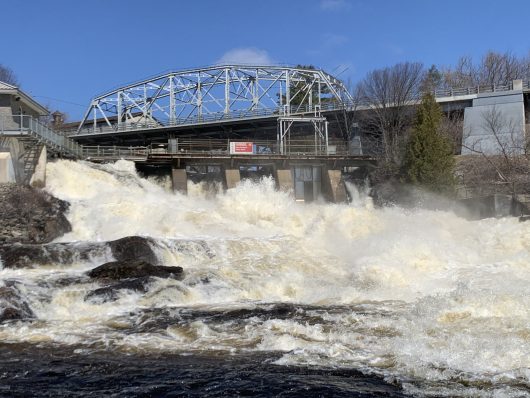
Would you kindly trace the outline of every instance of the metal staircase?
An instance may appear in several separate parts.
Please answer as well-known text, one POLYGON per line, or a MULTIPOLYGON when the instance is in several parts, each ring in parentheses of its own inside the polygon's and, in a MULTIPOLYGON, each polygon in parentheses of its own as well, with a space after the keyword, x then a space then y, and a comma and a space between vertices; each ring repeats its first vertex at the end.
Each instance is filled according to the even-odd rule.
POLYGON ((22 183, 25 184, 29 184, 34 173, 40 157, 44 145, 37 140, 30 138, 22 138, 18 140, 23 143, 24 151, 21 157, 23 161, 23 167, 24 173, 22 183))
POLYGON ((33 175, 43 147, 46 146, 47 150, 52 154, 75 159, 82 158, 83 147, 69 138, 56 133, 38 120, 30 115, 14 115, 0 117, 0 136, 9 137, 14 137, 23 144, 24 152, 20 155, 19 160, 23 160, 24 172, 23 183, 28 185, 33 175))

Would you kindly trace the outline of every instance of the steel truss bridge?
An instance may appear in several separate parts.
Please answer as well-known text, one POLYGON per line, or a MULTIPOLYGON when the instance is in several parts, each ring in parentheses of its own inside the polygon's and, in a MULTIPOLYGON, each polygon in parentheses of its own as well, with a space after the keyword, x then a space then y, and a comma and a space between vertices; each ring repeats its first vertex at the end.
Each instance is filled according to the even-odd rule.
MULTIPOLYGON (((341 81, 323 70, 296 67, 276 66, 221 65, 171 72, 120 87, 94 98, 90 103, 76 131, 67 133, 78 143, 92 145, 147 145, 153 142, 166 142, 171 136, 241 138, 253 131, 257 132, 254 138, 270 138, 278 133, 278 141, 285 140, 292 124, 297 122, 297 118, 305 118, 305 123, 313 124, 319 138, 323 141, 326 128, 322 121, 316 121, 336 111, 369 109, 374 106, 359 98, 353 98, 341 81)), ((484 86, 438 90, 434 93, 438 102, 450 106, 455 103, 460 105, 469 103, 481 93, 513 90, 511 83, 505 86, 484 86)), ((523 82, 524 92, 530 91, 530 82, 523 82)))
MULTIPOLYGON (((133 137, 137 131, 155 138, 160 132, 159 138, 172 132, 189 131, 200 128, 204 131, 232 131, 236 124, 241 130, 260 127, 259 121, 268 120, 268 129, 280 130, 276 125, 276 119, 283 117, 289 118, 283 131, 288 131, 294 117, 321 118, 321 113, 338 109, 354 100, 341 81, 323 70, 294 67, 224 65, 170 72, 119 88, 93 98, 73 138, 77 141, 85 143, 99 143, 105 137, 133 137)), ((324 140, 325 126, 315 119, 319 137, 324 140)))

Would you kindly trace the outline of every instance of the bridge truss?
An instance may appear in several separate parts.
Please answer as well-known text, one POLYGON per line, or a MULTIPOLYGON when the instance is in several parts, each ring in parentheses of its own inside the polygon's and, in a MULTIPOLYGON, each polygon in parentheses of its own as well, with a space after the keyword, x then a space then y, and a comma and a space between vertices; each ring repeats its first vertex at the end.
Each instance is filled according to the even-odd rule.
POLYGON ((353 99, 341 81, 322 70, 295 67, 223 65, 203 68, 171 72, 149 79, 121 87, 94 98, 91 102, 79 126, 77 133, 87 134, 113 130, 117 132, 128 130, 169 127, 178 125, 195 124, 221 120, 293 115, 312 113, 319 116, 322 108, 335 108, 346 103, 351 104, 353 99))

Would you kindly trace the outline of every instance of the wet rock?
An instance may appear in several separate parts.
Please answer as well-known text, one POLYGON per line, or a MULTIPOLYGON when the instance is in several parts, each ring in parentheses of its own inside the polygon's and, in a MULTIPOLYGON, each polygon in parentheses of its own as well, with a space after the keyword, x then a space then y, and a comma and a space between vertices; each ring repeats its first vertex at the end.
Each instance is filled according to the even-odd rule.
POLYGON ((153 250, 155 243, 153 239, 139 236, 131 236, 108 242, 108 244, 112 251, 113 256, 118 261, 140 260, 154 264, 158 263, 158 259, 153 250))
POLYGON ((380 207, 387 206, 397 206, 409 208, 416 207, 422 203, 424 198, 421 192, 413 187, 394 179, 389 179, 373 185, 370 194, 375 205, 380 207))
POLYGON ((85 261, 95 257, 103 257, 112 254, 113 258, 119 261, 142 260, 154 264, 159 262, 152 248, 156 245, 153 239, 135 236, 133 236, 107 242, 81 242, 39 244, 23 244, 19 243, 9 244, 0 244, 0 257, 5 267, 10 268, 28 268, 40 265, 61 264, 66 266, 71 264, 76 261, 85 261))
POLYGON ((21 294, 14 284, 10 286, 6 286, 0 287, 0 323, 9 320, 17 320, 21 319, 34 318, 34 315, 27 302, 22 298, 21 294))
POLYGON ((391 179, 373 185, 370 194, 375 205, 379 207, 392 206, 396 206, 407 209, 416 209, 439 210, 447 211, 454 210, 459 210, 460 206, 451 195, 446 195, 430 192, 412 185, 407 184, 395 179, 391 179))
POLYGON ((157 257, 152 248, 157 246, 153 239, 134 236, 107 242, 81 242, 38 244, 23 244, 19 243, 9 244, 0 244, 0 257, 5 267, 10 268, 27 268, 40 265, 56 264, 69 265, 76 261, 85 261, 91 258, 104 257, 109 257, 110 253, 116 260, 121 261, 142 260, 154 264, 158 263, 157 257))
POLYGON ((136 260, 132 261, 117 261, 106 263, 93 269, 86 274, 93 279, 104 280, 120 280, 132 278, 139 278, 152 276, 154 277, 179 279, 183 279, 183 271, 182 267, 176 267, 153 265, 148 262, 140 260, 136 260))
POLYGON ((0 245, 0 257, 5 268, 31 268, 36 264, 40 265, 55 264, 71 264, 75 255, 75 251, 69 249, 68 244, 37 245, 29 244, 21 244, 17 243, 12 245, 0 245))
POLYGON ((153 277, 178 279, 179 280, 183 278, 183 269, 180 267, 173 267, 154 265, 145 261, 139 260, 133 260, 129 261, 117 261, 106 263, 88 272, 87 276, 100 282, 107 285, 89 292, 85 297, 85 301, 91 301, 99 303, 117 300, 121 291, 126 290, 131 290, 136 292, 145 293, 148 291, 150 283, 153 277))
POLYGON ((32 187, 13 184, 0 184, 0 218, 2 222, 0 226, 0 243, 47 243, 61 236, 65 233, 71 231, 71 226, 64 214, 68 209, 69 203, 56 198, 44 191, 32 187))
POLYGON ((148 291, 148 286, 151 280, 150 276, 141 278, 135 278, 122 280, 118 282, 92 291, 87 294, 84 299, 86 301, 91 301, 100 303, 117 300, 121 291, 124 290, 131 290, 136 292, 145 293, 148 291))

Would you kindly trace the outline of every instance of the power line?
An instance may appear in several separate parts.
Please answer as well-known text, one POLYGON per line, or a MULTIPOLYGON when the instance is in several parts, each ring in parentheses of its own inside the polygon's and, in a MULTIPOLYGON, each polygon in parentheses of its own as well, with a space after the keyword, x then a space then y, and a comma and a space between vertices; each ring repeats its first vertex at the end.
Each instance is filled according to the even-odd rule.
POLYGON ((33 97, 36 97, 43 98, 55 101, 69 104, 79 106, 85 108, 86 108, 86 105, 84 105, 76 103, 69 101, 59 99, 51 97, 44 96, 38 95, 33 95, 33 97))

